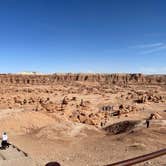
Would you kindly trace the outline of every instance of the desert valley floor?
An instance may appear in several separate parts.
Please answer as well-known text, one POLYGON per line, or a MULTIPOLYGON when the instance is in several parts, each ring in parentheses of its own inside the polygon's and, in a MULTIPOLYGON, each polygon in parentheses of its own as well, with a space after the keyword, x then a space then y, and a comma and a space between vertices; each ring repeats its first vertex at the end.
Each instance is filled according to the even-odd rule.
MULTIPOLYGON (((155 76, 133 75, 94 76, 94 77, 82 75, 73 76, 69 75, 55 77, 57 81, 50 83, 50 79, 45 77, 43 82, 39 81, 44 77, 15 75, 1 75, 0 80, 0 133, 7 132, 9 138, 9 142, 15 145, 28 154, 29 160, 33 160, 33 165, 42 166, 51 161, 59 162, 63 166, 100 166, 109 164, 155 151, 166 147, 166 76, 155 76), (150 126, 148 129, 145 122, 148 118, 150 122, 150 126)), ((166 165, 166 155, 137 165, 139 166, 162 166, 166 165)), ((17 158, 13 154, 10 159, 17 158)))

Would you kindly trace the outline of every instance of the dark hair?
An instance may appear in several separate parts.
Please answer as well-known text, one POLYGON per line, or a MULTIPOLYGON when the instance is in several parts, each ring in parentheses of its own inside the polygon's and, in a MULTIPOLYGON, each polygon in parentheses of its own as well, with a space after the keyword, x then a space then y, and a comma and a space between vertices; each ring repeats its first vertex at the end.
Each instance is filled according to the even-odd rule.
POLYGON ((57 162, 50 162, 45 165, 46 166, 62 166, 57 162))

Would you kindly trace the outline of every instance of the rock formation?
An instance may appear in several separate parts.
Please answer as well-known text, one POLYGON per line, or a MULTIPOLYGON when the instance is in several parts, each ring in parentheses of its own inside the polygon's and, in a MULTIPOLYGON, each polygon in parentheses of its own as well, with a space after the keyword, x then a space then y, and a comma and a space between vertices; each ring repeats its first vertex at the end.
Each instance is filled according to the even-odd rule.
POLYGON ((0 84, 46 84, 54 84, 57 82, 73 82, 80 81, 93 82, 106 83, 118 85, 142 84, 155 85, 165 85, 166 83, 166 75, 153 75, 133 74, 75 74, 70 73, 66 74, 62 74, 42 75, 28 75, 8 74, 1 74, 0 77, 0 84))

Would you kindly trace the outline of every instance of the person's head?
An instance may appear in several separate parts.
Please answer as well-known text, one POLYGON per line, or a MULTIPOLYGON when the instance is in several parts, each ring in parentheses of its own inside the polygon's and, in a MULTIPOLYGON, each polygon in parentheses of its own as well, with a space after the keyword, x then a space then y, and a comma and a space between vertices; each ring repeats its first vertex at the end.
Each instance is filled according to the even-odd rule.
POLYGON ((6 131, 5 133, 4 131, 4 135, 7 135, 6 131))
POLYGON ((57 162, 50 162, 45 165, 46 166, 62 166, 57 162))

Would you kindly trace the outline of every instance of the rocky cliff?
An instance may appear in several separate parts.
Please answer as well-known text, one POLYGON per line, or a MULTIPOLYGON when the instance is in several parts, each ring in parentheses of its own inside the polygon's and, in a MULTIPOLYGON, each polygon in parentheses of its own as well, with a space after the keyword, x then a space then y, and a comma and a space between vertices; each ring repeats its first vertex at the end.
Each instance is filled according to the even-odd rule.
POLYGON ((42 75, 28 75, 8 74, 0 74, 0 84, 38 84, 36 85, 41 84, 39 85, 46 84, 54 84, 58 82, 85 82, 83 81, 90 82, 109 83, 109 84, 122 85, 140 84, 157 85, 166 85, 166 75, 153 75, 133 74, 73 74, 69 73, 67 74, 62 74, 42 75))

